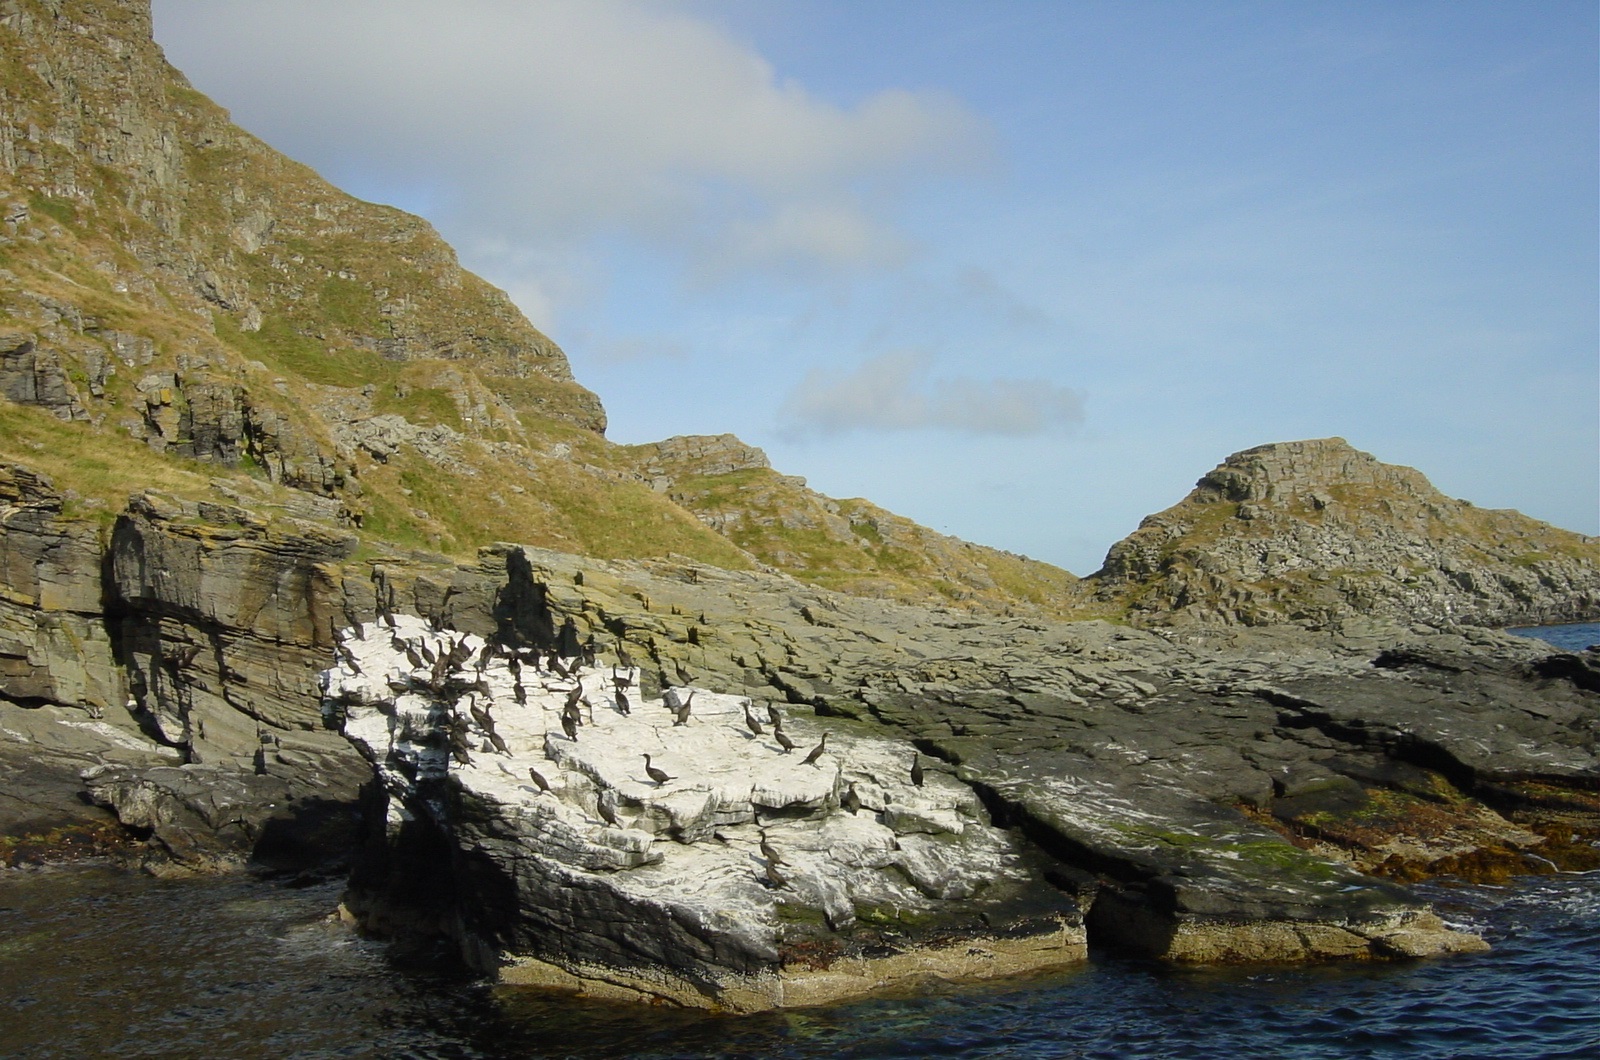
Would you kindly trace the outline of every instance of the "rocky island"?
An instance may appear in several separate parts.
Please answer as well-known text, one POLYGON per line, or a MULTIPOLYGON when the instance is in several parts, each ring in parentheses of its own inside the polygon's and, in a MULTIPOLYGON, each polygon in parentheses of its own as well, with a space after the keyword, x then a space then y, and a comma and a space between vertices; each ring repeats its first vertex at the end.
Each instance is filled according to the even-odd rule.
POLYGON ((0 573, 0 855, 10 865, 86 847, 168 873, 256 868, 348 875, 344 914, 372 932, 446 939, 467 964, 516 984, 739 1011, 817 1003, 923 977, 989 977, 1083 961, 1090 946, 1181 962, 1425 957, 1484 946, 1443 922, 1405 884, 1440 873, 1487 877, 1600 864, 1600 651, 1561 652, 1491 627, 1600 617, 1600 543, 1509 512, 1479 510, 1334 438, 1264 445, 1226 458, 1181 503, 1148 519, 1088 577, 943 536, 863 501, 824 498, 730 435, 613 446, 599 400, 573 380, 564 356, 415 217, 348 198, 240 130, 164 62, 142 0, 0 2, 0 573))

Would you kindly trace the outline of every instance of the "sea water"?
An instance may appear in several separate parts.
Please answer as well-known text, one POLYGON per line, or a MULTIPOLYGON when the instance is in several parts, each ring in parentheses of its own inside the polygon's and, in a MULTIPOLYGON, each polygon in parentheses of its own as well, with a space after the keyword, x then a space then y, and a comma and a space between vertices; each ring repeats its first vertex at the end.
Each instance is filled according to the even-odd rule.
MULTIPOLYGON (((296 888, 243 875, 165 881, 99 866, 0 871, 0 1057, 373 1058, 700 1058, 1184 1058, 1190 1060, 1353 1058, 1600 1058, 1600 873, 1528 877, 1502 887, 1434 882, 1421 889, 1450 923, 1481 933, 1493 952, 1414 962, 1182 969, 1098 955, 1067 973, 991 984, 926 988, 843 1005, 739 1017, 590 1002, 505 988, 447 973, 429 959, 406 960, 330 918, 342 889, 337 881, 296 888)), ((1541 628, 1536 634, 1571 650, 1600 642, 1600 625, 1541 628)))

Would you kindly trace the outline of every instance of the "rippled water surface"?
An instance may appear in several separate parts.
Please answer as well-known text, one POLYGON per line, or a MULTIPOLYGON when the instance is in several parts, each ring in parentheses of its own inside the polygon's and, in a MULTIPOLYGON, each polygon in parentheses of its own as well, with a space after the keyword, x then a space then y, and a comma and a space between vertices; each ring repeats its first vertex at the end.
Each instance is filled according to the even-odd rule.
POLYGON ((1526 637, 1543 640, 1558 647, 1571 651, 1580 651, 1592 645, 1600 644, 1600 623, 1574 623, 1563 625, 1507 629, 1506 632, 1526 637))
POLYGON ((1600 1057, 1600 874, 1527 878, 1510 887, 1431 887, 1429 894, 1449 920, 1484 932, 1494 952, 1418 963, 1178 971, 1153 964, 1100 959, 1071 974, 981 987, 954 988, 827 1008, 739 1018, 595 1004, 496 988, 398 966, 382 948, 325 919, 339 897, 336 883, 298 890, 244 877, 163 882, 107 870, 61 869, 0 874, 0 1055, 20 1057, 753 1057, 1268 1058, 1379 1057, 1586 1058, 1600 1057))

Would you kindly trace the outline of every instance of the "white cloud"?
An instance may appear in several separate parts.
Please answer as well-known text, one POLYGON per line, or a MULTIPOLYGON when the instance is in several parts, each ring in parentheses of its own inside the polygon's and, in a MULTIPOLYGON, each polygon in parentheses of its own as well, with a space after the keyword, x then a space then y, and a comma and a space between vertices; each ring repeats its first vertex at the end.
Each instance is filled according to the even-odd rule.
POLYGON ((910 243, 882 218, 896 188, 921 175, 969 169, 989 156, 990 131, 979 117, 947 95, 887 88, 846 107, 816 97, 720 27, 665 4, 630 0, 345 0, 334 5, 318 0, 157 0, 159 37, 199 86, 232 102, 241 121, 273 142, 331 169, 363 167, 362 179, 384 187, 383 165, 413 182, 421 170, 449 190, 443 197, 457 213, 449 226, 461 240, 463 227, 554 245, 620 233, 696 250, 699 271, 811 261, 829 268, 894 264, 904 259, 910 243))
POLYGON ((872 359, 850 374, 837 375, 814 369, 790 395, 782 410, 790 436, 843 433, 854 430, 933 430, 968 433, 1017 436, 1036 435, 1052 429, 1074 429, 1084 421, 1082 393, 1041 380, 986 380, 967 378, 931 379, 931 358, 924 354, 900 351, 872 359))

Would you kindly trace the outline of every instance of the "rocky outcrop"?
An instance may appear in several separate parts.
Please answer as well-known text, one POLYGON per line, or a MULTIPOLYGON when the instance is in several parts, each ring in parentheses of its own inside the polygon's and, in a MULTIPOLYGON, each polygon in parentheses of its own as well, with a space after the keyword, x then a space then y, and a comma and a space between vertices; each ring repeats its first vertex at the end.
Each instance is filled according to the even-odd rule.
MULTIPOLYGON (((374 766, 379 786, 369 817, 389 851, 440 850, 450 903, 432 911, 488 972, 508 958, 507 981, 565 986, 604 997, 645 997, 739 1011, 831 1000, 900 978, 899 966, 971 976, 1009 974, 1081 961, 1086 956, 1082 920, 1077 904, 1047 886, 1017 836, 993 827, 970 789, 942 775, 912 778, 913 750, 868 729, 795 718, 775 732, 768 711, 744 697, 676 686, 657 698, 638 693, 638 669, 617 662, 498 648, 474 635, 432 631, 418 619, 399 616, 346 631, 339 666, 324 673, 325 707, 374 766)), ((359 869, 350 904, 373 923, 393 914, 392 893, 415 889, 418 864, 408 859, 369 890, 359 869)))
POLYGON ((1394 620, 1499 626, 1577 621, 1600 615, 1600 542, 1509 511, 1486 510, 1443 496, 1413 469, 1386 465, 1337 438, 1264 445, 1235 454, 1201 479, 1184 502, 1144 520, 1136 532, 1112 547, 1101 570, 1078 586, 1085 603, 1139 625, 1296 623, 1322 627, 1350 615, 1382 616, 1394 620))

